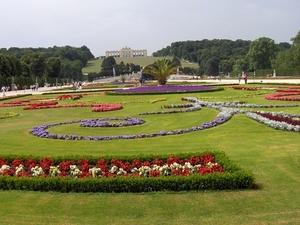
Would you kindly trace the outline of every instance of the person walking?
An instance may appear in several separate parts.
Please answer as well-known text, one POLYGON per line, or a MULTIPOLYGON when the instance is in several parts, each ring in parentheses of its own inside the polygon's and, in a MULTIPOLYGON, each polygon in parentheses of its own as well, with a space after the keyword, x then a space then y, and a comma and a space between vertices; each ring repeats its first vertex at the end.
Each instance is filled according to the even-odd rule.
POLYGON ((1 90, 3 93, 3 97, 7 96, 5 95, 6 87, 4 86, 2 86, 1 90))
POLYGON ((238 74, 238 79, 240 85, 241 76, 242 75, 238 74))
POLYGON ((247 84, 247 80, 248 78, 247 74, 244 74, 244 78, 245 84, 247 84))

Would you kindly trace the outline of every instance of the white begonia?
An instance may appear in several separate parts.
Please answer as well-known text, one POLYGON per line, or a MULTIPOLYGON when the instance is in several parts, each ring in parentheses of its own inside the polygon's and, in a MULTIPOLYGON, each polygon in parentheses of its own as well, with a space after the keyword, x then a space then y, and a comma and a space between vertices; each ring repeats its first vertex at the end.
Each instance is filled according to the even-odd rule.
POLYGON ((208 162, 206 165, 206 167, 211 168, 214 164, 212 162, 208 162))
POLYGON ((164 165, 161 167, 160 168, 161 173, 160 171, 160 173, 165 176, 167 176, 171 175, 171 168, 167 165, 166 164, 164 165))
POLYGON ((139 172, 139 169, 135 167, 131 170, 132 173, 139 172))
POLYGON ((110 170, 108 171, 113 174, 118 172, 119 168, 116 166, 112 166, 110 170))
POLYGON ((8 165, 2 165, 2 167, 0 168, 0 172, 1 176, 2 174, 5 170, 9 170, 10 168, 10 166, 8 165))
POLYGON ((31 168, 32 176, 34 177, 38 177, 43 174, 44 174, 44 172, 42 168, 38 166, 33 167, 31 168))
POLYGON ((181 170, 182 168, 183 167, 179 164, 175 162, 176 163, 171 164, 170 167, 171 170, 181 170))
POLYGON ((119 171, 117 173, 118 176, 121 176, 128 173, 122 168, 119 168, 119 171))
POLYGON ((70 175, 74 177, 78 178, 78 176, 79 176, 81 172, 77 166, 78 165, 70 165, 70 175))
POLYGON ((51 177, 58 176, 61 172, 57 166, 50 166, 49 173, 51 177))
POLYGON ((148 166, 143 166, 139 168, 139 175, 144 176, 148 176, 151 170, 152 169, 148 166))
POLYGON ((24 171, 24 167, 21 163, 20 165, 16 167, 15 171, 15 175, 16 175, 21 172, 24 171))
POLYGON ((92 177, 101 177, 102 173, 102 170, 100 168, 94 167, 89 169, 89 173, 93 174, 92 175, 92 177))

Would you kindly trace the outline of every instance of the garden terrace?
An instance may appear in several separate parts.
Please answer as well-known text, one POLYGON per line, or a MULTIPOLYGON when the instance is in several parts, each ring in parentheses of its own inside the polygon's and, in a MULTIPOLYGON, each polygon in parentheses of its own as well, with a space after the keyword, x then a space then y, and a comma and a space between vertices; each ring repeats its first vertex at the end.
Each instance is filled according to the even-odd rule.
MULTIPOLYGON (((289 121, 280 121, 282 116, 286 115, 294 120, 299 118, 298 101, 282 101, 264 99, 266 95, 277 93, 272 88, 259 91, 236 90, 226 87, 223 91, 148 95, 106 95, 95 92, 84 95, 76 103, 111 104, 120 104, 124 106, 122 110, 93 112, 87 107, 52 108, 40 110, 23 110, 24 106, 16 106, 0 107, 1 116, 7 113, 15 113, 19 116, 1 118, 0 140, 1 144, 1 154, 0 159, 5 158, 14 173, 23 167, 13 167, 12 161, 22 159, 24 163, 30 158, 40 164, 40 159, 45 158, 53 159, 54 165, 63 174, 74 170, 76 176, 76 168, 72 166, 69 171, 65 171, 66 166, 76 165, 81 171, 81 163, 88 162, 92 169, 102 157, 111 166, 111 159, 116 159, 132 163, 134 159, 146 160, 156 156, 160 158, 176 156, 190 159, 193 153, 206 153, 223 152, 230 163, 216 155, 215 162, 223 166, 224 172, 201 175, 156 177, 112 177, 94 178, 54 177, 29 177, 1 176, 0 183, 3 189, 0 193, 0 219, 2 224, 38 224, 42 219, 44 224, 98 224, 100 217, 103 224, 146 224, 153 223, 198 224, 200 219, 203 224, 273 224, 284 223, 295 224, 299 223, 300 200, 294 197, 299 194, 299 133, 289 121), (197 127, 214 120, 220 116, 227 119, 224 123, 202 130, 177 134, 133 139, 117 139, 105 141, 83 140, 65 140, 36 137, 29 132, 33 127, 82 119, 127 118, 127 117, 144 119, 145 123, 132 126, 110 127, 81 127, 79 122, 49 128, 49 133, 83 136, 104 136, 150 134, 162 131, 183 131, 187 128, 197 127), (231 176, 230 168, 242 169, 238 174, 242 175, 244 171, 254 179, 254 185, 228 191, 215 191, 220 185, 240 182, 239 178, 224 182, 218 179, 222 176, 231 176), (143 184, 136 187, 135 192, 127 193, 132 186, 131 179, 143 184), (213 180, 214 185, 203 189, 188 189, 200 184, 207 185, 213 180), (275 122, 266 117, 266 113, 280 115, 275 122), (163 190, 159 189, 160 182, 164 182, 169 187, 163 190), (196 110, 187 111, 194 106, 200 107, 196 110), (262 121, 251 118, 251 113, 262 121), (269 125, 278 123, 277 128, 269 125), (263 113, 263 118, 255 112, 263 113), (202 184, 200 179, 208 179, 202 184), (177 110, 182 112, 175 113, 169 112, 177 110), (54 214, 52 208, 58 209, 54 214), (112 190, 119 193, 106 192, 112 190), (149 114, 139 115, 144 112, 149 114)), ((22 104, 33 103, 33 98, 49 99, 59 97, 60 92, 38 96, 17 96, 15 100, 31 100, 22 104)), ((58 101, 58 105, 67 105, 75 103, 71 98, 58 101)), ((1 99, 1 103, 7 103, 13 99, 1 99)), ((123 172, 118 165, 118 173, 123 172)), ((40 173, 37 167, 34 174, 40 173)), ((119 123, 113 119, 110 123, 119 123)))

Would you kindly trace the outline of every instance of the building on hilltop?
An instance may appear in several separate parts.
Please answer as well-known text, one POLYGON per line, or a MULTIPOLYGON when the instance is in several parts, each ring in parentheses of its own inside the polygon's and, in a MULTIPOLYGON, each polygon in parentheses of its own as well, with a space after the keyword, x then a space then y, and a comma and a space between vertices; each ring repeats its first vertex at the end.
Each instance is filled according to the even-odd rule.
POLYGON ((115 57, 115 58, 118 57, 122 58, 129 57, 147 57, 147 50, 134 50, 129 47, 125 47, 118 51, 107 51, 105 52, 106 58, 110 56, 115 57))

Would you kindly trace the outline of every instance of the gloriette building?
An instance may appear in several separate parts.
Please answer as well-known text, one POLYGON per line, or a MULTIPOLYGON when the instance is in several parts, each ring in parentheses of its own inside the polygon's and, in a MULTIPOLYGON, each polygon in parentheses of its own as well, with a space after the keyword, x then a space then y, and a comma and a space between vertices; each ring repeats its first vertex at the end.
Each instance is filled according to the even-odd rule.
POLYGON ((125 47, 118 51, 107 51, 105 52, 106 58, 110 56, 123 58, 124 57, 147 57, 147 50, 134 50, 129 47, 125 47))

